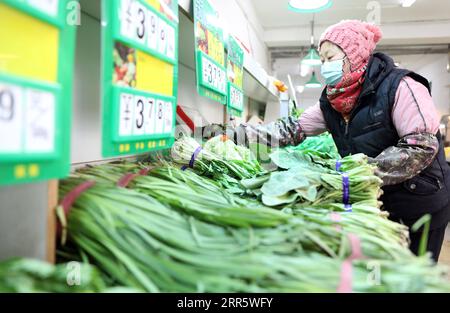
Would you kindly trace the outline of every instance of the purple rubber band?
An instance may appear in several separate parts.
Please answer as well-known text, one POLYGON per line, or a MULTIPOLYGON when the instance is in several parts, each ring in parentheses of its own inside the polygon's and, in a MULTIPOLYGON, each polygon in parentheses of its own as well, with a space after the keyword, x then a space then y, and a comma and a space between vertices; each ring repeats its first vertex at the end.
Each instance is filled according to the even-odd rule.
POLYGON ((352 207, 352 205, 350 204, 346 204, 344 207, 345 212, 347 213, 351 213, 353 212, 352 207))
POLYGON ((340 171, 342 164, 340 160, 337 160, 336 163, 336 171, 340 172, 340 171))
POLYGON ((344 173, 343 175, 342 173, 343 191, 343 201, 344 205, 349 205, 350 203, 350 186, 349 177, 347 173, 344 173))
POLYGON ((201 152, 202 148, 200 145, 198 148, 197 146, 197 148, 192 155, 189 165, 190 168, 193 168, 194 166, 195 161, 199 153, 201 152))

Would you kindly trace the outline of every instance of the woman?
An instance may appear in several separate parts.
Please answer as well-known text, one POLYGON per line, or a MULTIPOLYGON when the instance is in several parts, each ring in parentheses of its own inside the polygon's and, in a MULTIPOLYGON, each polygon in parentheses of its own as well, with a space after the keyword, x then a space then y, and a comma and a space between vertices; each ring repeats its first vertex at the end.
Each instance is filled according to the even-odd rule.
MULTIPOLYGON (((410 71, 397 68, 391 58, 381 53, 374 53, 374 49, 382 36, 381 30, 375 25, 353 20, 341 22, 328 28, 322 36, 319 45, 322 62, 322 74, 326 79, 327 84, 318 103, 304 112, 299 121, 290 118, 263 126, 253 126, 241 125, 233 129, 229 129, 229 136, 239 143, 259 142, 272 146, 298 145, 307 135, 316 135, 326 131, 331 133, 342 157, 350 154, 363 153, 370 157, 370 161, 378 165, 377 175, 384 180, 382 201, 392 220, 403 223, 410 227, 425 214, 431 214, 432 218, 427 247, 437 262, 450 216, 450 168, 445 160, 444 151, 439 132, 439 118, 432 100, 428 81, 423 77, 410 71)), ((422 232, 411 232, 411 250, 417 254, 422 232)))

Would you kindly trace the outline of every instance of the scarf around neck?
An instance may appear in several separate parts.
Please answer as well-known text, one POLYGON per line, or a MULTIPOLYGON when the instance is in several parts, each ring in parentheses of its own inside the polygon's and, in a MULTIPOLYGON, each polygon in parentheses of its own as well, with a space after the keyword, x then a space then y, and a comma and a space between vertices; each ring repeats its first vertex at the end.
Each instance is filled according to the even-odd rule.
POLYGON ((361 93, 367 67, 367 64, 360 69, 356 71, 345 74, 340 82, 335 86, 327 86, 326 91, 327 97, 333 108, 340 113, 346 118, 348 117, 355 106, 361 93))

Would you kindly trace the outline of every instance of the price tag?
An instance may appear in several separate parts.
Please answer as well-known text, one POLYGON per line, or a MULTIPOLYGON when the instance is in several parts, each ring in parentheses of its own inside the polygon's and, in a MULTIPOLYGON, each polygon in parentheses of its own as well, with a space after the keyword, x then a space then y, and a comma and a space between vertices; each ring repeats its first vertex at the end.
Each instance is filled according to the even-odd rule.
POLYGON ((167 23, 161 19, 159 22, 158 29, 158 52, 164 55, 166 55, 167 41, 167 28, 169 27, 167 23))
POLYGON ((156 134, 163 134, 164 132, 164 118, 165 102, 161 100, 159 100, 157 101, 156 110, 156 131, 155 129, 156 134))
POLYGON ((227 71, 228 85, 228 101, 227 106, 230 110, 232 115, 237 116, 241 116, 244 106, 243 79, 243 72, 244 52, 237 41, 231 35, 228 39, 227 71))
POLYGON ((119 131, 119 136, 129 136, 132 134, 133 124, 132 120, 133 116, 133 104, 134 98, 133 96, 128 94, 122 93, 120 97, 120 112, 119 131))
POLYGON ((202 55, 202 74, 203 82, 206 86, 214 89, 222 93, 226 93, 226 75, 224 70, 209 60, 209 59, 202 55))
POLYGON ((175 59, 175 51, 176 31, 174 27, 165 21, 153 12, 145 7, 141 2, 134 0, 121 0, 120 15, 120 34, 125 37, 145 45, 152 50, 166 56, 172 60, 175 59))
MULTIPOLYGON (((103 18, 106 26, 102 28, 103 32, 102 41, 104 55, 102 59, 103 77, 113 78, 104 80, 102 104, 103 117, 102 140, 102 156, 109 157, 137 154, 170 147, 174 140, 173 136, 174 118, 170 118, 165 114, 174 114, 173 110, 165 102, 176 103, 176 93, 178 81, 178 57, 176 40, 178 36, 178 18, 173 19, 168 17, 160 0, 106 0, 101 2, 106 13, 103 18)), ((178 0, 171 0, 170 8, 178 9, 178 0)))
POLYGON ((35 182, 62 178, 69 174, 70 165, 70 122, 72 118, 72 96, 74 55, 77 27, 65 22, 67 15, 71 13, 65 9, 75 1, 69 0, 0 0, 0 185, 10 185, 35 182))
POLYGON ((164 127, 164 133, 170 133, 172 132, 173 118, 173 106, 171 102, 166 102, 165 105, 165 110, 164 114, 165 118, 164 127))
POLYGON ((10 85, 0 84, 0 135, 0 154, 5 154, 20 153, 22 148, 22 140, 23 120, 23 96, 21 88, 10 85))
POLYGON ((236 88, 232 85, 230 83, 230 105, 231 107, 240 111, 242 111, 244 99, 242 91, 236 88))
POLYGON ((173 124, 173 102, 164 100, 156 99, 152 97, 140 96, 135 96, 125 92, 121 92, 120 95, 120 111, 118 115, 119 120, 118 135, 120 139, 130 140, 130 137, 142 137, 148 135, 172 133, 173 124))
POLYGON ((25 138, 25 153, 50 153, 54 151, 55 131, 55 97, 52 93, 28 89, 26 93, 26 115, 25 119, 26 123, 25 138))
POLYGON ((6 154, 21 153, 47 154, 55 151, 55 118, 56 100, 54 94, 49 92, 28 88, 23 88, 5 84, 0 86, 0 133, 4 134, 0 140, 0 153, 6 154))
POLYGON ((42 12, 54 17, 58 15, 59 0, 28 0, 28 4, 33 7, 41 11, 42 12))
POLYGON ((138 96, 134 97, 134 118, 133 135, 136 136, 144 135, 145 133, 145 127, 144 127, 147 116, 145 114, 146 98, 144 97, 136 97, 138 96))

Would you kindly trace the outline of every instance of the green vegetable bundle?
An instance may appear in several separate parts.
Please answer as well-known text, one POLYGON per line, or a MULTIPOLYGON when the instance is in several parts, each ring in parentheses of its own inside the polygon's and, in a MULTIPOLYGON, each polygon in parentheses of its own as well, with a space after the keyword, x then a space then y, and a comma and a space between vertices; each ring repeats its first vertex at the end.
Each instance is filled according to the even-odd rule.
MULTIPOLYGON (((140 192, 115 187, 110 184, 98 183, 78 198, 68 217, 67 226, 70 243, 119 284, 147 291, 192 292, 335 292, 340 280, 340 269, 344 258, 348 255, 349 247, 345 234, 336 229, 293 217, 287 222, 273 227, 225 226, 202 221, 184 211, 175 210, 140 192), (337 252, 335 258, 308 252, 330 249, 337 252)), ((354 262, 354 291, 392 291, 409 292, 447 290, 448 286, 441 279, 442 269, 433 266, 428 258, 416 258, 411 256, 395 260, 379 260, 382 277, 381 285, 368 282, 367 276, 371 273, 367 263, 378 259, 369 259, 354 262)), ((61 183, 61 193, 65 194, 81 182, 80 178, 73 178, 61 183)), ((370 252, 367 248, 364 239, 363 251, 370 252)))
POLYGON ((96 269, 89 265, 84 263, 78 263, 72 267, 70 264, 59 264, 55 266, 45 262, 31 259, 12 259, 0 263, 0 292, 17 293, 30 293, 59 292, 63 293, 80 292, 101 292, 105 290, 106 286, 99 273, 96 269))
MULTIPOLYGON (((407 248, 407 237, 404 226, 387 220, 380 210, 361 204, 355 206, 355 212, 370 212, 375 218, 368 216, 367 220, 373 222, 375 226, 380 232, 371 233, 366 227, 371 225, 363 223, 365 217, 355 214, 354 218, 342 220, 341 224, 343 231, 336 231, 330 218, 330 213, 341 210, 337 207, 322 208, 319 204, 315 209, 317 221, 312 225, 305 215, 295 214, 302 219, 293 218, 289 214, 270 209, 260 204, 256 201, 248 200, 226 192, 211 180, 201 177, 191 171, 183 171, 173 166, 161 164, 149 172, 147 176, 136 177, 130 184, 130 188, 137 190, 182 213, 194 216, 200 220, 226 226, 247 227, 272 227, 290 223, 287 227, 291 233, 290 237, 297 238, 296 242, 302 243, 307 251, 314 251, 321 252, 334 257, 342 250, 342 235, 350 231, 357 235, 371 234, 363 244, 363 250, 370 257, 405 258, 413 256, 407 248), (328 222, 329 229, 317 227, 320 218, 328 222)), ((79 174, 85 179, 93 179, 103 182, 115 183, 128 171, 138 172, 141 168, 137 165, 126 163, 119 165, 103 165, 82 170, 79 174)), ((350 254, 349 249, 343 249, 344 253, 350 254)), ((294 212, 301 211, 298 206, 294 212)))
POLYGON ((240 181, 241 185, 246 192, 261 197, 262 202, 266 205, 271 207, 282 206, 298 203, 314 205, 322 205, 336 203, 342 203, 344 196, 344 182, 343 171, 348 177, 347 187, 349 192, 348 205, 362 202, 375 208, 381 205, 378 199, 382 193, 381 186, 382 180, 374 175, 375 167, 367 163, 367 157, 361 154, 346 157, 338 161, 312 158, 297 151, 289 152, 285 150, 277 150, 271 154, 272 161, 278 166, 279 170, 262 176, 240 181), (336 170, 336 162, 340 162, 340 171, 336 170))
POLYGON ((174 162, 186 166, 191 165, 199 174, 214 178, 217 181, 221 183, 223 187, 228 188, 236 187, 241 179, 250 178, 265 172, 264 170, 248 149, 236 145, 224 136, 218 136, 209 140, 203 147, 194 139, 190 137, 183 136, 174 143, 171 154, 174 162))
MULTIPOLYGON (((131 182, 130 187, 171 206, 181 212, 194 216, 199 219, 223 225, 238 226, 246 227, 251 226, 259 227, 274 226, 285 223, 290 217, 282 212, 265 207, 256 201, 247 200, 229 193, 220 187, 217 183, 201 177, 189 170, 184 171, 174 166, 160 164, 157 168, 152 169, 147 176, 138 176, 131 182)), ((76 176, 86 179, 94 179, 98 181, 113 184, 117 183, 124 174, 131 171, 138 172, 141 168, 137 165, 125 163, 124 164, 108 165, 87 168, 80 171, 76 176)))

